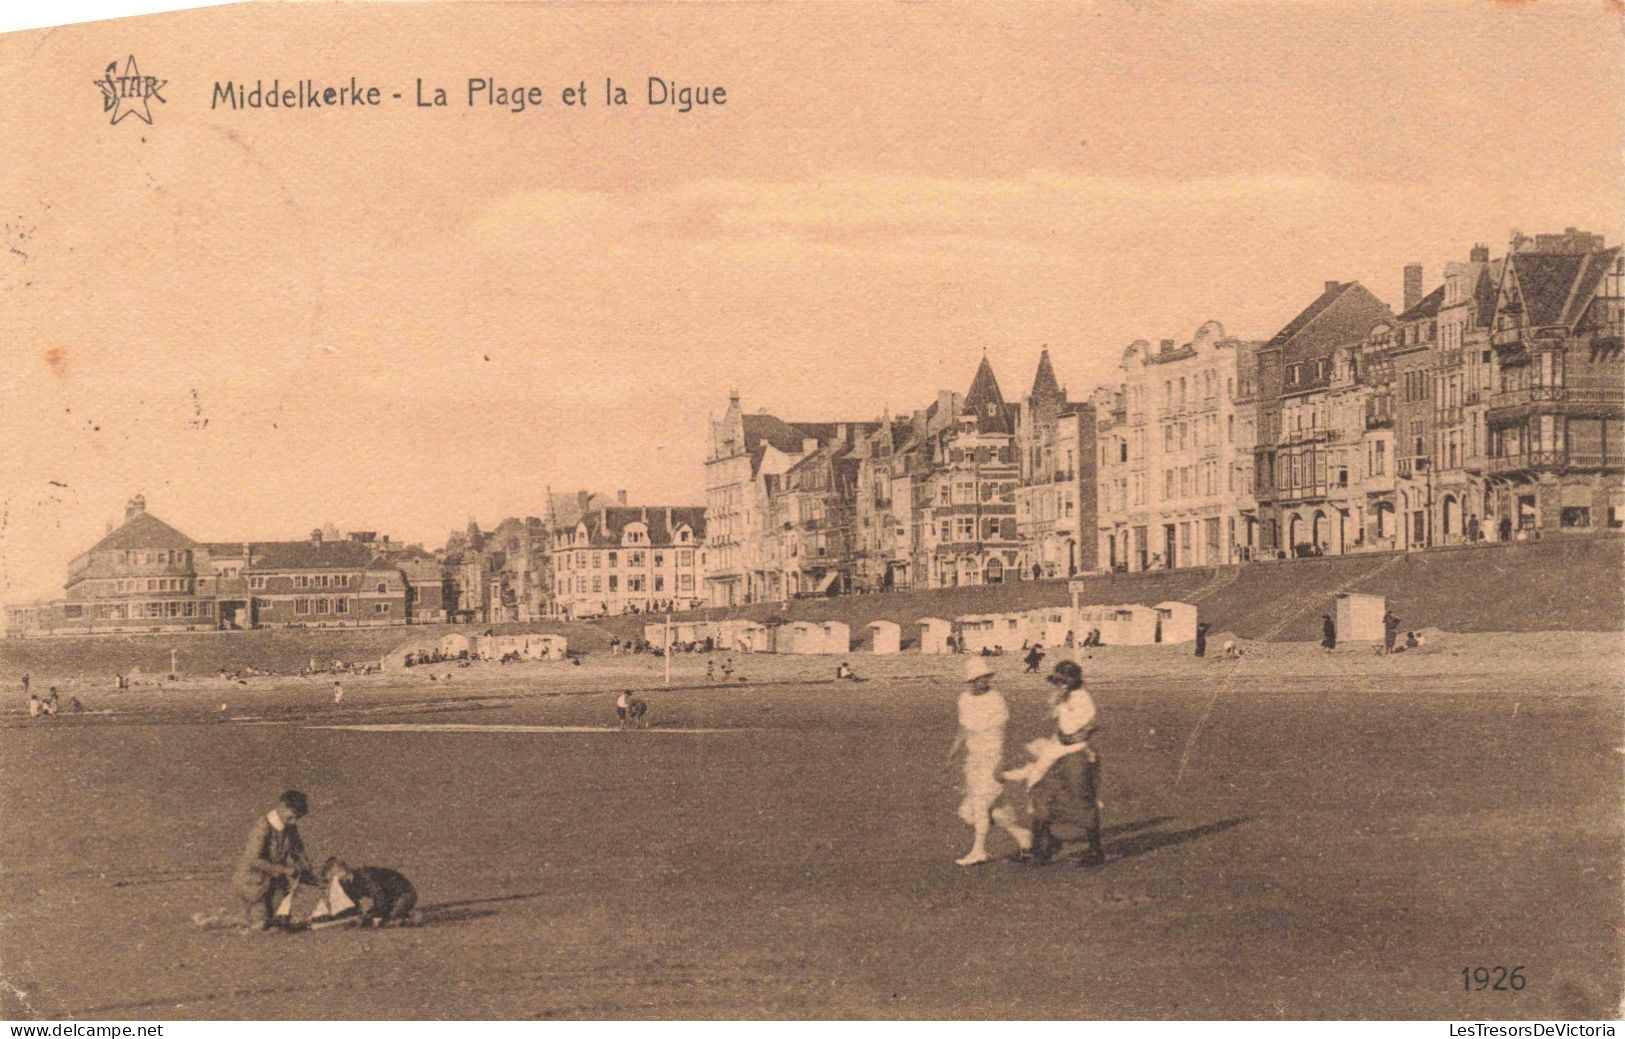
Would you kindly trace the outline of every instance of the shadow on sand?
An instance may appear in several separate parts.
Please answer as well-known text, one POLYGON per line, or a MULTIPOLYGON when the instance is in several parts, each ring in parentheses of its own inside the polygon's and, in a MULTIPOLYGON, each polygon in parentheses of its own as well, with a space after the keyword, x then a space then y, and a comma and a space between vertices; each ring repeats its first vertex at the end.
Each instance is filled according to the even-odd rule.
POLYGON ((1227 831, 1248 821, 1247 816, 1238 816, 1184 829, 1155 831, 1150 828, 1169 820, 1164 817, 1112 828, 1105 828, 1107 860, 1129 858, 1160 850, 1167 847, 1203 838, 1227 831))

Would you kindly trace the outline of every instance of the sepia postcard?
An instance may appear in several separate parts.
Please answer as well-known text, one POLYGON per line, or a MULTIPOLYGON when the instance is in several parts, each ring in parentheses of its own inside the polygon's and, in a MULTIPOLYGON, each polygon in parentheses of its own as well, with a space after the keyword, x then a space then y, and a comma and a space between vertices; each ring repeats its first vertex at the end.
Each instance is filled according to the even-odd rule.
POLYGON ((1161 1022, 1391 1022, 1414 1035, 1614 1036, 1625 991, 1625 8, 1616 0, 1099 0, 1085 3, 359 2, 234 4, 0 34, 0 1012, 14 1035, 205 1035, 196 1022, 363 1021, 1030 1021, 1161 1022))

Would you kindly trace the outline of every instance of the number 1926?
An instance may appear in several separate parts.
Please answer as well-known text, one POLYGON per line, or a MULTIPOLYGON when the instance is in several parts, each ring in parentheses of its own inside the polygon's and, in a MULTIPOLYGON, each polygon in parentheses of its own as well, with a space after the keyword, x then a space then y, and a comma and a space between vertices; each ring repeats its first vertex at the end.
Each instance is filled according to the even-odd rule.
POLYGON ((1461 969, 1464 991, 1520 991, 1526 986, 1526 980, 1522 966, 1510 968, 1499 966, 1489 967, 1479 966, 1470 968, 1466 967, 1461 969))

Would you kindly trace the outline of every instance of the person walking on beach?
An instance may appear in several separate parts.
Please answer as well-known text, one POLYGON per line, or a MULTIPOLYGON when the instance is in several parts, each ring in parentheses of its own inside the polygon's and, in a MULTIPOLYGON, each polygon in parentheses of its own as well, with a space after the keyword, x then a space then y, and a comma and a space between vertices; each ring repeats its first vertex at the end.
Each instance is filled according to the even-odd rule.
POLYGON ((1383 619, 1384 635, 1384 655, 1393 654, 1400 624, 1399 619, 1390 611, 1386 611, 1383 619))
POLYGON ((1004 779, 1026 781, 1033 818, 1030 862, 1041 865, 1051 862, 1064 844, 1055 831, 1059 828, 1079 830, 1088 850, 1077 863, 1081 868, 1104 864, 1099 794, 1101 761, 1090 742, 1097 725, 1097 708, 1084 685, 1081 666, 1073 661, 1060 661, 1048 679, 1055 691, 1052 700, 1056 731, 1053 737, 1033 741, 1027 747, 1033 758, 1027 766, 1004 773, 1004 779))
POLYGON ((1195 634, 1195 638, 1194 655, 1199 658, 1205 657, 1207 638, 1207 633, 1210 626, 1207 622, 1198 623, 1195 634))
POLYGON ((957 707, 959 729, 948 755, 949 762, 962 748, 964 752, 964 794, 959 810, 960 818, 973 829, 973 844, 969 851, 955 862, 961 866, 971 866, 991 860, 986 845, 991 823, 997 822, 1018 844, 1018 857, 1025 855, 1031 846, 1032 833, 1016 824, 1013 811, 997 804, 1003 791, 999 773, 1002 764, 1005 730, 1009 715, 1008 706, 1002 694, 993 689, 993 671, 985 658, 974 656, 965 662, 966 689, 958 696, 957 707))
POLYGON ((1331 616, 1322 614, 1322 632, 1323 636, 1320 644, 1327 654, 1332 653, 1336 646, 1336 626, 1331 616))

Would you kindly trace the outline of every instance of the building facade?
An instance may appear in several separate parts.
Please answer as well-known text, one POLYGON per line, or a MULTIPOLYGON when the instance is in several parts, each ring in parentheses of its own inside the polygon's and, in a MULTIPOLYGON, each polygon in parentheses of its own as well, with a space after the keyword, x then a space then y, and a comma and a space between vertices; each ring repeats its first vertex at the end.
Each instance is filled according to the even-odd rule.
POLYGON ((551 549, 555 616, 568 619, 635 613, 661 613, 687 610, 704 604, 707 560, 705 509, 692 506, 624 506, 602 507, 584 514, 574 525, 554 530, 551 549))
POLYGON ((1120 363, 1121 382, 1097 407, 1098 560, 1107 569, 1134 571, 1185 566, 1221 565, 1242 559, 1254 516, 1252 498, 1236 473, 1239 340, 1226 335, 1222 325, 1211 320, 1202 325, 1191 342, 1176 347, 1174 340, 1163 340, 1156 350, 1142 339, 1128 346, 1120 363))
POLYGON ((1363 511, 1369 503, 1356 470, 1366 445, 1367 350, 1377 329, 1395 324, 1391 309, 1357 282, 1326 282, 1323 293, 1257 351, 1257 440, 1254 446, 1254 489, 1259 527, 1258 553, 1267 557, 1346 553, 1365 545, 1363 511))
POLYGON ((1620 247, 1603 248, 1600 237, 1570 230, 1564 234, 1516 240, 1500 272, 1490 335, 1498 382, 1485 411, 1490 446, 1487 467, 1497 536, 1522 538, 1620 527, 1622 515, 1621 475, 1625 462, 1625 382, 1621 360, 1622 322, 1620 247))

